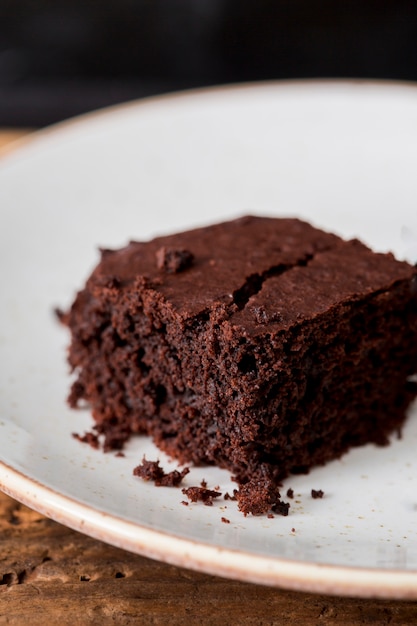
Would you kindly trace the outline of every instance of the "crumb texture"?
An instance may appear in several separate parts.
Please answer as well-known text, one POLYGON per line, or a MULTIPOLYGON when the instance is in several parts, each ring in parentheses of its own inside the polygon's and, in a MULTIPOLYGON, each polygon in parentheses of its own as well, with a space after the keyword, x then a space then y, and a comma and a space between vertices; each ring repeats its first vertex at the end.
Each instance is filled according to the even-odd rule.
POLYGON ((169 472, 165 472, 158 462, 160 461, 149 461, 143 458, 141 464, 134 468, 133 475, 137 476, 147 481, 152 481, 157 486, 161 486, 178 487, 181 483, 183 479, 189 472, 189 468, 187 467, 180 471, 176 470, 169 472))
POLYGON ((182 489, 182 493, 188 497, 191 502, 196 502, 200 501, 207 506, 213 506, 213 500, 220 497, 222 493, 217 491, 208 489, 204 487, 194 486, 182 489))

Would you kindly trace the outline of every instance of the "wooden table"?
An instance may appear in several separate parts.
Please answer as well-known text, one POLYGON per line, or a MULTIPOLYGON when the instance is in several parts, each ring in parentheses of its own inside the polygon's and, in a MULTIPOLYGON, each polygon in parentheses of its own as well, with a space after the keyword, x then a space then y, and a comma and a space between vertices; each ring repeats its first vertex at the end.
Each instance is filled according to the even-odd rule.
MULTIPOLYGON (((194 572, 150 560, 115 548, 80 534, 48 519, 0 493, 0 624, 54 625, 67 626, 94 624, 142 624, 165 625, 185 624, 264 625, 282 624, 297 625, 351 625, 355 624, 398 625, 417 623, 417 603, 343 598, 294 592, 233 581, 194 572)), ((0 148, 24 135, 23 131, 0 131, 0 148)))

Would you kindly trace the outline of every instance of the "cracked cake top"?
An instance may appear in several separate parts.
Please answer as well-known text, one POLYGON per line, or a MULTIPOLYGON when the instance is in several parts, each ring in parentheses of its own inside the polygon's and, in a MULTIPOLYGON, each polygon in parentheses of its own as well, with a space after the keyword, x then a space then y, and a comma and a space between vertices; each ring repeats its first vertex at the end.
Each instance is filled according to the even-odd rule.
POLYGON ((102 250, 102 259, 87 283, 94 294, 94 287, 117 287, 117 291, 143 289, 159 293, 172 312, 181 319, 186 320, 199 315, 216 311, 218 319, 227 317, 232 323, 246 328, 255 334, 264 333, 271 324, 276 331, 290 327, 301 317, 315 317, 341 299, 345 301, 365 296, 377 287, 382 290, 398 279, 402 266, 405 279, 411 272, 407 264, 396 261, 392 256, 375 254, 357 240, 345 241, 333 234, 327 233, 297 219, 278 219, 264 217, 246 216, 236 220, 154 239, 145 243, 133 241, 120 250, 102 250))
POLYGON ((102 259, 89 281, 90 285, 99 279, 117 279, 122 289, 131 286, 133 281, 141 277, 161 293, 179 315, 185 319, 206 311, 219 304, 241 309, 252 295, 259 290, 263 282, 272 276, 280 274, 297 265, 304 265, 318 252, 332 248, 342 241, 336 236, 319 230, 297 219, 277 219, 262 217, 246 216, 236 220, 154 239, 145 243, 135 241, 120 250, 102 250, 102 259))

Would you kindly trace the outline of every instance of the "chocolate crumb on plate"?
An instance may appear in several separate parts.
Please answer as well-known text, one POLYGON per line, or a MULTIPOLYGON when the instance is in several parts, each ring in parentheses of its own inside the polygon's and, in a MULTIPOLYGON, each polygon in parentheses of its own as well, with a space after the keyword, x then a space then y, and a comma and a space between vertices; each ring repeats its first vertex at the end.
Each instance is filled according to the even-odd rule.
POLYGON ((166 473, 160 465, 159 460, 155 461, 148 461, 144 456, 141 464, 134 468, 133 475, 141 478, 147 481, 153 481, 156 486, 178 487, 184 478, 189 472, 189 468, 185 467, 181 472, 176 470, 166 473))
POLYGON ((318 490, 312 489, 311 492, 311 497, 314 499, 319 499, 323 498, 324 494, 323 490, 318 490))
POLYGON ((280 515, 284 516, 288 516, 290 505, 291 504, 282 501, 278 501, 271 507, 272 511, 280 515))
POLYGON ((79 441, 83 443, 86 443, 92 447, 92 448, 97 449, 99 448, 99 440, 98 435, 92 432, 87 432, 83 435, 80 435, 76 433, 73 433, 72 436, 79 441))
POLYGON ((203 502, 207 506, 212 506, 213 502, 213 499, 220 497, 222 495, 221 492, 216 491, 196 486, 190 486, 192 487, 182 489, 182 493, 188 497, 194 503, 199 501, 203 502))
POLYGON ((244 514, 261 515, 271 512, 286 516, 288 512, 290 505, 282 501, 280 493, 278 489, 276 481, 267 476, 260 478, 256 477, 241 485, 239 490, 235 494, 238 501, 239 508, 244 514))

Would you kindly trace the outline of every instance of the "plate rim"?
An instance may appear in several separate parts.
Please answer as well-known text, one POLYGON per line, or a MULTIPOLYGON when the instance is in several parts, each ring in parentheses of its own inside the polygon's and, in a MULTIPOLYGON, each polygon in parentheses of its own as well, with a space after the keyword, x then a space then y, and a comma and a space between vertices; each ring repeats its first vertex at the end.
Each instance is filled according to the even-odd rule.
POLYGON ((164 531, 155 530, 110 514, 78 501, 53 489, 0 461, 0 490, 32 509, 61 524, 98 540, 139 555, 180 567, 245 582, 270 586, 296 591, 366 598, 413 600, 417 598, 417 570, 378 569, 315 563, 253 554, 176 536, 164 531))
POLYGON ((254 91, 267 88, 285 90, 290 88, 301 89, 315 87, 338 87, 349 86, 357 88, 381 88, 388 91, 394 89, 417 92, 417 81, 373 78, 331 78, 321 77, 317 78, 272 79, 268 80, 229 83, 190 88, 137 98, 91 110, 28 132, 23 137, 19 137, 0 149, 0 164, 4 161, 7 157, 23 150, 32 144, 57 134, 65 133, 68 129, 109 116, 132 109, 168 103, 172 101, 193 99, 211 95, 228 94, 238 91, 254 91))

